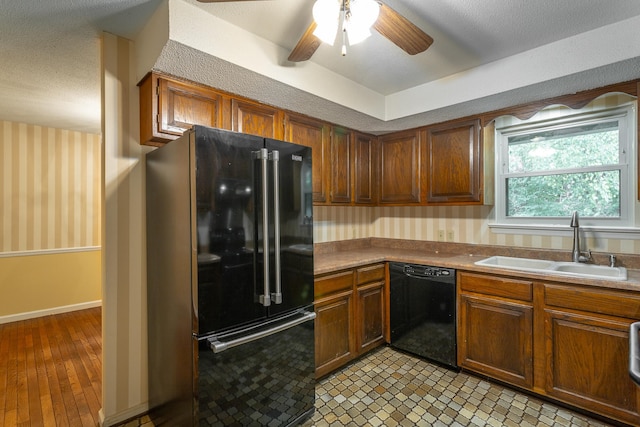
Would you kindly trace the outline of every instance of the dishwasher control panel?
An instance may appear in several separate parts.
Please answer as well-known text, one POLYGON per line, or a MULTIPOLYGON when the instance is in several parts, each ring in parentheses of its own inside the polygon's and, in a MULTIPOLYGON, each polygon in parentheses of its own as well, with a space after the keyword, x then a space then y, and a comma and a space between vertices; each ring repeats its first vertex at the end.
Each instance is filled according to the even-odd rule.
POLYGON ((405 274, 416 276, 429 277, 446 277, 455 275, 455 270, 447 268, 420 265, 410 264, 405 264, 403 269, 405 274))

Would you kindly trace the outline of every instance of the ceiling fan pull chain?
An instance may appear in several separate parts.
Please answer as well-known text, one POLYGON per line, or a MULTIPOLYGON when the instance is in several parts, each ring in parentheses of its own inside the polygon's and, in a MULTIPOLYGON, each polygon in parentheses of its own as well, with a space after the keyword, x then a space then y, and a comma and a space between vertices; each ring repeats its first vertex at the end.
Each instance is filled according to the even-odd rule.
POLYGON ((346 31, 343 27, 342 34, 342 47, 341 52, 342 56, 346 56, 346 31))

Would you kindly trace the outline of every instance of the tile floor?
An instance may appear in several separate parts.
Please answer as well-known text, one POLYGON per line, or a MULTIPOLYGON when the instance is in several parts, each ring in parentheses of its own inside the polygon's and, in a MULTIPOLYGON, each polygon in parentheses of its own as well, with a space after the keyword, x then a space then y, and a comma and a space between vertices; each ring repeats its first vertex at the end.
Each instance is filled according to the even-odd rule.
MULTIPOLYGON (((604 427, 609 425, 583 415, 470 375, 453 371, 397 351, 385 346, 374 351, 339 371, 320 380, 316 387, 316 410, 313 418, 304 423, 302 427, 379 426, 483 426, 527 427, 531 426, 604 427)), ((148 416, 123 424, 127 427, 154 427, 148 416)))
POLYGON ((584 426, 600 427, 608 425, 571 411, 470 375, 456 372, 394 350, 388 347, 382 347, 340 371, 320 381, 316 387, 316 411, 313 418, 305 423, 303 427, 318 426, 504 426, 584 426))

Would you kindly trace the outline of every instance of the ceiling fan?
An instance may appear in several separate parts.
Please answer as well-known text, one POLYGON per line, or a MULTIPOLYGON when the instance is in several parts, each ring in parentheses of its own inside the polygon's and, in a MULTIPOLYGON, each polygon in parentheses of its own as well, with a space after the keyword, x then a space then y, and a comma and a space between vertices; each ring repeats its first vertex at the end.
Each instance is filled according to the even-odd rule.
MULTIPOLYGON (((414 55, 423 52, 433 43, 433 39, 406 18, 382 2, 375 0, 379 5, 379 14, 377 20, 373 23, 372 28, 379 32, 383 36, 391 41, 410 55, 414 55)), ((299 62, 309 60, 323 41, 314 34, 318 25, 314 19, 308 27, 290 54, 288 60, 294 62, 299 62)), ((349 5, 352 0, 335 0, 340 6, 342 12, 349 12, 349 5)), ((197 0, 200 2, 209 3, 239 1, 247 1, 245 0, 197 0)), ((343 56, 344 54, 344 43, 343 45, 343 56)))

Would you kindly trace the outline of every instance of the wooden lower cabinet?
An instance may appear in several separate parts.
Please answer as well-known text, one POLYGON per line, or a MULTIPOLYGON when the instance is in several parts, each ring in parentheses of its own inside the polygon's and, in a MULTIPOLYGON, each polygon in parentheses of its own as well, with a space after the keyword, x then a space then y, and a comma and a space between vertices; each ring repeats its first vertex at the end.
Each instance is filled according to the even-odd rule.
POLYGON ((494 378, 516 385, 529 388, 533 386, 532 343, 532 307, 523 304, 462 295, 460 299, 460 315, 462 319, 460 334, 462 341, 459 350, 461 366, 489 375, 494 378))
POLYGON ((315 280, 315 311, 317 316, 315 322, 315 341, 316 377, 321 377, 344 365, 355 358, 385 342, 384 333, 386 323, 385 310, 385 264, 377 264, 372 266, 368 266, 317 276, 315 280))
POLYGON ((486 276, 468 273, 459 273, 458 280, 460 289, 458 327, 458 362, 461 367, 488 375, 494 378, 525 388, 533 388, 533 315, 531 282, 486 276))
POLYGON ((315 305, 316 319, 315 334, 316 376, 320 377, 332 371, 353 359, 355 352, 355 343, 353 335, 353 292, 349 290, 317 301, 315 305))
POLYGON ((356 292, 357 296, 356 313, 357 322, 356 329, 356 342, 358 354, 363 354, 385 342, 384 332, 385 328, 385 277, 384 264, 379 264, 375 265, 356 269, 356 292))
POLYGON ((544 288, 545 294, 544 325, 545 383, 545 393, 554 398, 633 425, 640 425, 640 388, 631 379, 628 372, 629 354, 629 325, 640 317, 640 297, 628 292, 545 284, 544 288))
POLYGON ((606 417, 633 425, 640 425, 640 387, 633 382, 628 374, 629 352, 629 325, 640 318, 640 293, 589 286, 536 282, 509 277, 459 271, 458 276, 459 299, 458 334, 458 362, 461 367, 606 417))

